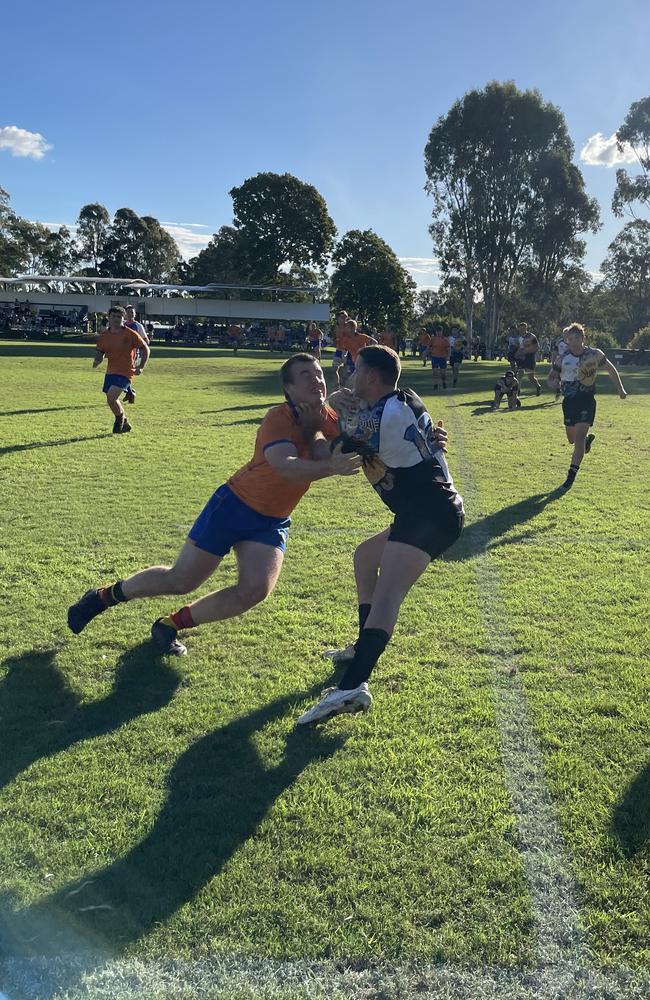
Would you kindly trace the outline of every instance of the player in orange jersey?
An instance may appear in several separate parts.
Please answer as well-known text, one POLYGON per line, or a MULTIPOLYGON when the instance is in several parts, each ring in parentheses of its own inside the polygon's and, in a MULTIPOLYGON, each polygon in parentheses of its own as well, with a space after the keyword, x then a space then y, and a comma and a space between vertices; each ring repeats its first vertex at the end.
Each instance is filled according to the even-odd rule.
POLYGON ((313 481, 335 475, 353 475, 360 469, 360 457, 343 453, 341 444, 331 452, 329 442, 340 434, 335 412, 325 405, 326 387, 323 371, 314 357, 302 352, 291 357, 280 367, 285 402, 269 409, 257 433, 254 453, 250 461, 218 488, 194 524, 174 566, 154 566, 109 586, 89 590, 68 610, 68 626, 78 635, 95 616, 118 603, 146 597, 188 594, 203 584, 213 574, 229 550, 234 549, 239 569, 237 584, 211 593, 154 622, 151 636, 161 652, 182 656, 187 648, 178 638, 178 631, 240 615, 265 599, 273 591, 281 571, 292 512, 313 481))

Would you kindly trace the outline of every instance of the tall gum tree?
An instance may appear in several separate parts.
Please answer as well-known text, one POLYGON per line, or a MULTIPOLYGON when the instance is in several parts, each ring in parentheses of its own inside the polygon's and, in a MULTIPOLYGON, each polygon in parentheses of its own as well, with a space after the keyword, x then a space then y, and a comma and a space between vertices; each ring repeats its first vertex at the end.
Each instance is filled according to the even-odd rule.
POLYGON ((488 349, 493 346, 498 335, 501 310, 515 278, 526 263, 530 263, 535 241, 539 250, 560 212, 569 219, 559 242, 546 245, 547 265, 557 276, 566 257, 574 260, 581 247, 576 243, 578 233, 597 224, 597 205, 582 191, 578 209, 566 210, 582 180, 579 171, 570 164, 574 151, 561 110, 543 100, 538 91, 519 91, 512 82, 492 82, 483 89, 467 92, 432 128, 425 150, 426 189, 434 201, 431 232, 436 242, 435 251, 442 261, 448 261, 469 286, 475 281, 483 297, 488 349))

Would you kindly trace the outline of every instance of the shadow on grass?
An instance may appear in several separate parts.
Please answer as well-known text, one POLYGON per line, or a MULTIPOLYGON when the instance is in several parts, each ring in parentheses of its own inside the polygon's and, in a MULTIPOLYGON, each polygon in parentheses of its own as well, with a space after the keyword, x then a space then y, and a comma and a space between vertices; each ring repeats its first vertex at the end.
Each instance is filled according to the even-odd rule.
POLYGON ((111 433, 102 433, 102 434, 49 441, 34 442, 26 444, 14 445, 0 448, 0 456, 23 451, 49 447, 64 446, 69 444, 97 440, 113 436, 111 433))
POLYGON ((524 538, 534 537, 529 534, 519 535, 515 538, 496 541, 515 527, 529 522, 544 510, 546 506, 564 495, 561 490, 556 489, 548 493, 535 494, 517 503, 501 509, 467 526, 456 544, 442 557, 449 561, 462 561, 484 553, 492 548, 520 541, 524 538))
POLYGON ((37 760, 55 755, 78 742, 112 732, 133 719, 158 710, 168 704, 180 682, 180 676, 153 653, 151 644, 147 642, 132 649, 119 659, 112 691, 102 700, 81 706, 77 696, 68 686, 56 663, 56 650, 35 651, 4 661, 5 677, 0 686, 0 789, 37 760))
POLYGON ((11 411, 0 411, 0 417, 36 414, 53 412, 57 412, 74 410, 95 409, 97 404, 86 404, 84 405, 78 405, 54 407, 49 407, 29 409, 22 409, 11 411))
POLYGON ((611 820, 611 832, 620 845, 625 857, 631 859, 650 845, 650 764, 648 764, 633 780, 621 800, 616 807, 611 820))
MULTIPOLYGON (((274 803, 310 764, 330 758, 344 742, 342 737, 327 737, 315 731, 293 731, 286 737, 282 760, 275 766, 265 766, 254 743, 254 736, 264 727, 283 717, 301 695, 290 694, 241 717, 200 739, 181 755, 168 775, 168 796, 150 832, 123 857, 78 881, 69 883, 46 899, 15 914, 3 929, 7 953, 14 955, 58 954, 68 952, 91 954, 88 967, 93 967, 101 956, 115 955, 168 919, 220 873, 230 858, 253 836, 274 803)), ((320 686, 305 694, 315 694, 320 686)), ((7 900, 1 908, 7 913, 7 900)))

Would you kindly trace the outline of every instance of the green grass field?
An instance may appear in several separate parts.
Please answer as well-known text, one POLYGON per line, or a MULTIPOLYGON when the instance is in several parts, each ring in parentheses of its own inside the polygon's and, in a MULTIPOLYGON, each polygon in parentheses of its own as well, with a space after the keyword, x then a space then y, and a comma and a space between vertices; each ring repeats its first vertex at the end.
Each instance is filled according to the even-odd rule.
MULTIPOLYGON (((254 436, 266 408, 279 400, 276 357, 156 347, 138 390, 131 435, 115 436, 87 347, 0 345, 4 392, 0 416, 0 594, 4 659, 0 667, 0 920, 7 996, 296 997, 340 994, 300 985, 262 986, 264 969, 326 966, 375 976, 376 992, 346 985, 341 997, 464 996, 434 991, 433 970, 499 970, 522 990, 552 944, 563 962, 558 863, 575 891, 579 962, 625 983, 606 996, 648 996, 634 984, 650 974, 650 572, 650 373, 634 369, 621 371, 630 398, 620 402, 607 376, 600 376, 595 444, 571 493, 559 499, 547 495, 563 481, 570 459, 559 408, 548 389, 516 413, 487 411, 498 364, 466 362, 458 389, 433 395, 429 370, 407 359, 401 382, 414 388, 450 430, 449 465, 467 504, 464 538, 414 588, 372 681, 373 711, 307 732, 294 731, 294 721, 330 679, 322 650, 353 639, 357 619, 351 556, 356 543, 389 523, 389 514, 362 477, 317 482, 296 510, 283 576, 269 600, 242 618, 192 631, 183 661, 156 658, 147 640, 152 620, 184 602, 174 598, 129 604, 103 615, 78 638, 67 632, 65 610, 88 586, 109 583, 144 566, 171 562, 194 518, 214 489, 251 455, 254 436), (27 986, 16 968, 51 968, 68 955, 87 976, 100 961, 177 962, 174 985, 129 994, 126 984, 102 994, 80 976, 27 986), (196 962, 240 962, 225 986, 191 987, 181 971, 196 962), (419 969, 410 987, 394 986, 395 969, 419 969), (548 797, 548 822, 539 813, 533 785, 548 797), (558 843, 549 846, 548 823, 556 823, 558 843)), ((199 593, 233 583, 235 562, 230 557, 199 593)))

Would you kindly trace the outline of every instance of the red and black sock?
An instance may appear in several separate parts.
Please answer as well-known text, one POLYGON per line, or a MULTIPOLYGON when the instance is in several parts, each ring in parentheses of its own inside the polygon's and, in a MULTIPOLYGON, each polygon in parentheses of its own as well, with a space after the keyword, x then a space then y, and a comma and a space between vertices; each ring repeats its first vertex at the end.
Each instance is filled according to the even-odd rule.
POLYGON ((161 619, 162 623, 171 627, 178 631, 196 627, 195 623, 192 618, 191 609, 189 606, 184 606, 179 610, 161 619))
POLYGON ((111 586, 99 589, 99 597, 106 608, 114 606, 119 603, 125 602, 129 599, 124 595, 122 588, 123 581, 118 581, 111 586))

